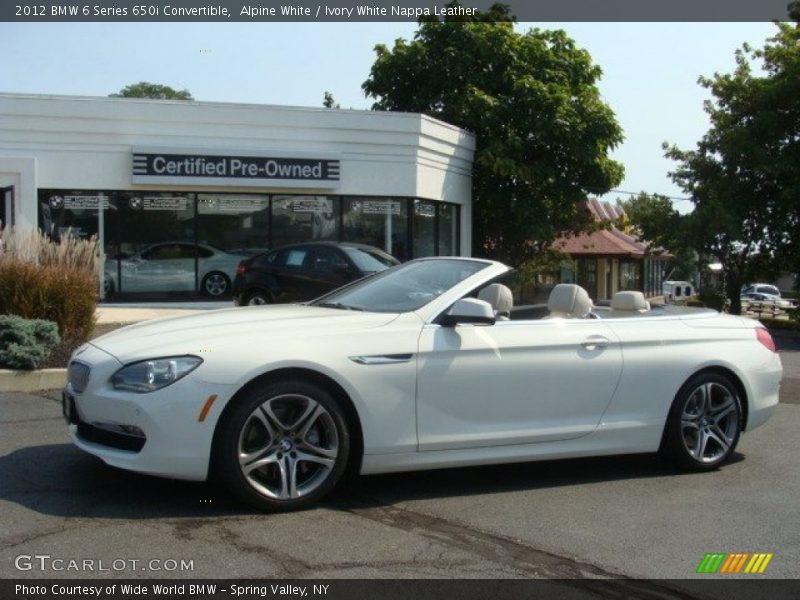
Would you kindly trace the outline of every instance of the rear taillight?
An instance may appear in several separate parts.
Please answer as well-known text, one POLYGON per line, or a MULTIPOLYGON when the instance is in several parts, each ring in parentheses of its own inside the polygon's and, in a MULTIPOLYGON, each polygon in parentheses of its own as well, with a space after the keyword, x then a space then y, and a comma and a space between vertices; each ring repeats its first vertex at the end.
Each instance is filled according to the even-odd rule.
POLYGON ((246 271, 246 266, 244 262, 240 262, 236 270, 236 275, 244 275, 246 271))
POLYGON ((771 335, 767 329, 763 327, 758 327, 755 329, 756 333, 757 340, 762 344, 768 349, 773 352, 778 352, 774 341, 771 335))

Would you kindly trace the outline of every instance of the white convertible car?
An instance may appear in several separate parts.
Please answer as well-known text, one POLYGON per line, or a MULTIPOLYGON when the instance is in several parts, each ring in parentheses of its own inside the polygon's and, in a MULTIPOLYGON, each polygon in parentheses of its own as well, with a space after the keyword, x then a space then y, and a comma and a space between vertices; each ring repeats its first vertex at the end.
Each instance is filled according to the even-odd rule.
POLYGON ((513 307, 510 290, 498 282, 512 270, 498 262, 461 258, 432 258, 411 261, 349 285, 308 304, 233 308, 192 316, 155 320, 117 330, 79 348, 72 357, 63 403, 71 437, 79 447, 114 466, 155 475, 193 480, 216 477, 243 499, 262 508, 291 509, 315 502, 332 489, 347 470, 364 474, 609 454, 662 452, 687 469, 712 470, 731 457, 741 433, 763 424, 776 407, 782 367, 771 336, 757 321, 701 309, 650 307, 639 292, 621 292, 608 308, 595 308, 582 287, 560 284, 552 292, 547 307, 513 307))

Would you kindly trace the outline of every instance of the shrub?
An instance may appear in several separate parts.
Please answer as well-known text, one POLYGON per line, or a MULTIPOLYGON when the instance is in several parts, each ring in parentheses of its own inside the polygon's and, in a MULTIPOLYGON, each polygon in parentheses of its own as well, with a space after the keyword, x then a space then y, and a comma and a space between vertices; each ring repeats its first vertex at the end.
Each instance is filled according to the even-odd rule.
POLYGON ((34 369, 40 366, 48 357, 53 349, 60 341, 57 326, 54 322, 38 319, 26 319, 13 315, 0 315, 0 367, 15 369, 34 369))
POLYGON ((724 294, 718 290, 711 288, 703 288, 698 291, 697 300, 707 307, 721 312, 725 306, 727 299, 724 294))
POLYGON ((87 340, 94 326, 97 291, 97 245, 95 240, 77 240, 68 237, 58 244, 37 231, 21 234, 5 231, 1 233, 0 270, 0 313, 16 315, 29 319, 46 319, 56 323, 63 342, 78 345, 87 340))

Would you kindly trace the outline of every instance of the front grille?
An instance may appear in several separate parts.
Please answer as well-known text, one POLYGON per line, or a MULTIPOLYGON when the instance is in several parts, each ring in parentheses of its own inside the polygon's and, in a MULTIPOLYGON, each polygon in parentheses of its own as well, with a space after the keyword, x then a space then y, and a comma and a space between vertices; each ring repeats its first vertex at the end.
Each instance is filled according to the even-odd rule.
POLYGON ((68 367, 68 380, 73 392, 80 394, 85 390, 89 380, 90 374, 90 367, 77 361, 71 361, 68 367))

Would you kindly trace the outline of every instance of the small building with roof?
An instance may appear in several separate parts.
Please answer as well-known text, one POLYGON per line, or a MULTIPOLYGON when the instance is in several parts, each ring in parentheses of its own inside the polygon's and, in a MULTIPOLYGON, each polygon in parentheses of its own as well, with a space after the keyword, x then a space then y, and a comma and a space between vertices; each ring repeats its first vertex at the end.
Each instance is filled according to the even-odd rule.
POLYGON ((661 295, 662 282, 667 274, 667 263, 672 256, 665 252, 648 251, 648 242, 637 237, 628 224, 627 216, 622 208, 591 197, 584 204, 584 208, 601 228, 594 231, 560 237, 554 244, 555 249, 570 256, 572 263, 561 268, 558 278, 560 283, 575 283, 585 288, 595 301, 610 300, 617 291, 634 290, 642 291, 648 298, 661 295))

